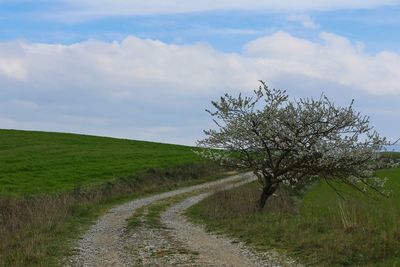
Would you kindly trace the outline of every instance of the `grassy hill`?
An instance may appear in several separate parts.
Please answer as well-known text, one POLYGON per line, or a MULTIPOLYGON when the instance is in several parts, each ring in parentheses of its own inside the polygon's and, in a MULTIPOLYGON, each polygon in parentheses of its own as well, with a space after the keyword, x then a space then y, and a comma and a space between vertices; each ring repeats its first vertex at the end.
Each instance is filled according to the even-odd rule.
POLYGON ((72 134, 8 130, 0 130, 0 266, 58 266, 65 255, 71 253, 72 241, 78 237, 92 221, 113 205, 138 197, 221 178, 225 171, 217 165, 202 160, 191 151, 193 147, 72 134))
POLYGON ((10 130, 0 130, 0 194, 11 194, 18 195, 45 192, 45 193, 70 190, 78 186, 99 183, 118 177, 128 176, 149 168, 163 168, 186 163, 201 161, 191 150, 191 147, 157 143, 73 134, 10 130))

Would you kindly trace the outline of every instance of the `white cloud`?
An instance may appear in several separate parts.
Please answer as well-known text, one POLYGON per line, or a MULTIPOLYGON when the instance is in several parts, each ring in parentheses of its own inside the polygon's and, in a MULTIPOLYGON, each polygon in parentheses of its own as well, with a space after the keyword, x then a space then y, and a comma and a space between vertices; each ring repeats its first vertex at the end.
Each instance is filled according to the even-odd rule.
POLYGON ((244 54, 223 53, 205 44, 185 45, 168 44, 155 40, 128 37, 121 42, 88 41, 71 45, 56 45, 15 42, 13 49, 8 42, 4 47, 0 46, 4 54, 11 53, 14 57, 13 62, 6 58, 0 58, 0 70, 7 76, 18 80, 22 78, 31 85, 32 90, 74 90, 95 91, 110 97, 135 98, 146 90, 156 90, 163 94, 184 95, 208 95, 216 90, 223 91, 229 88, 252 88, 258 79, 275 80, 283 75, 303 76, 307 79, 316 79, 353 87, 374 94, 400 94, 400 54, 383 51, 374 55, 364 53, 362 45, 330 33, 320 33, 320 41, 315 42, 293 36, 285 32, 277 32, 250 42, 245 46, 244 54))
POLYGON ((284 32, 279 32, 272 35, 255 40, 247 44, 246 49, 246 55, 250 57, 257 58, 266 66, 273 66, 277 73, 292 75, 301 75, 309 79, 313 79, 331 82, 359 89, 372 94, 400 94, 400 54, 383 51, 374 55, 370 55, 364 52, 361 45, 357 43, 355 45, 345 38, 329 33, 320 33, 321 42, 312 42, 307 40, 294 37, 284 32))
MULTIPOLYGON (((136 97, 145 90, 155 90, 160 93, 185 95, 200 94, 207 94, 218 88, 228 89, 228 81, 247 88, 249 80, 256 81, 259 77, 256 73, 252 74, 247 68, 246 59, 236 54, 224 54, 205 44, 185 45, 170 45, 154 40, 146 40, 133 37, 129 37, 120 42, 111 43, 96 41, 90 41, 69 45, 61 45, 26 43, 15 42, 12 53, 19 54, 20 60, 24 60, 25 83, 30 85, 31 89, 41 91, 52 90, 73 90, 96 91, 101 94, 117 98, 136 97), (238 76, 238 72, 243 74, 238 76)), ((7 43, 7 47, 0 46, 0 50, 12 50, 7 43)))
MULTIPOLYGON (((202 28, 200 33, 203 35, 249 35, 260 35, 262 32, 259 30, 250 29, 234 28, 202 28)), ((193 32, 193 30, 190 31, 193 32)))
POLYGON ((346 90, 349 95, 384 96, 395 99, 400 97, 400 54, 385 51, 375 54, 369 54, 364 51, 362 44, 354 43, 342 37, 328 33, 321 33, 318 42, 295 37, 285 32, 276 33, 251 41, 246 45, 242 54, 221 52, 205 44, 185 45, 167 44, 159 41, 129 37, 120 42, 87 41, 70 45, 41 44, 25 42, 0 43, 0 62, 5 62, 0 67, 0 92, 2 99, 0 110, 0 128, 15 126, 26 129, 59 130, 124 136, 143 139, 147 136, 160 141, 186 142, 207 126, 205 117, 199 115, 209 101, 225 92, 251 90, 258 86, 258 80, 262 79, 277 87, 308 88, 319 94, 326 85, 330 91, 325 91, 328 95, 341 94, 346 90), (172 140, 169 136, 181 130, 179 137, 172 140), (142 131, 133 135, 132 130, 142 131), (11 62, 19 62, 16 67, 11 62))
POLYGON ((0 58, 0 75, 3 75, 7 77, 16 79, 21 80, 25 79, 26 77, 26 71, 21 59, 16 59, 0 58))
POLYGON ((66 4, 65 18, 86 18, 108 16, 150 15, 153 14, 172 14, 192 12, 200 12, 218 10, 262 10, 270 12, 299 12, 319 10, 345 9, 368 8, 372 8, 380 6, 396 5, 400 4, 399 0, 350 0, 352 1, 338 0, 334 1, 330 0, 321 0, 317 1, 307 0, 298 1, 276 0, 263 1, 259 0, 221 0, 217 1, 213 0, 192 1, 188 0, 116 0, 112 1, 106 0, 99 0, 95 1, 89 0, 60 0, 59 2, 66 4))
POLYGON ((315 29, 319 27, 309 15, 304 15, 304 14, 302 15, 291 15, 287 17, 288 21, 299 22, 304 28, 309 29, 315 29))

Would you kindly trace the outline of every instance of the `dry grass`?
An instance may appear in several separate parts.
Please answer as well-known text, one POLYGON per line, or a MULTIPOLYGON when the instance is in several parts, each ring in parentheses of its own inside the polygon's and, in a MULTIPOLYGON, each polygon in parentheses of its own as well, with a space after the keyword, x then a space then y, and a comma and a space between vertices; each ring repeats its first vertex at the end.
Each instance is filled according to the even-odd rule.
MULTIPOLYGON (((261 193, 261 189, 253 183, 248 185, 247 185, 227 191, 225 190, 217 189, 213 195, 203 201, 203 207, 207 209, 205 213, 214 218, 228 218, 247 217, 253 214, 259 213, 258 204, 258 199, 261 193)), ((264 209, 263 213, 279 212, 296 213, 298 208, 295 204, 295 198, 290 196, 289 191, 283 188, 279 190, 279 193, 275 194, 268 200, 264 209)))
POLYGON ((127 177, 96 186, 84 188, 76 188, 73 192, 51 195, 38 195, 26 198, 8 197, 0 198, 0 266, 52 266, 60 264, 60 260, 69 250, 69 240, 77 235, 86 225, 106 208, 119 201, 148 193, 163 191, 180 186, 192 184, 217 178, 209 175, 220 172, 217 166, 207 163, 199 163, 171 168, 167 170, 149 170, 131 177, 127 177))

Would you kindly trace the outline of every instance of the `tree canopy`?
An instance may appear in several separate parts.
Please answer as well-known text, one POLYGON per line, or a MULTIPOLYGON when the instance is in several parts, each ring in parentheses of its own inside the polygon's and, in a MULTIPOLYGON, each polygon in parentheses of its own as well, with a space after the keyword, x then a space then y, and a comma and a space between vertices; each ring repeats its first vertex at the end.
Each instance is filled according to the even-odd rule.
POLYGON ((325 179, 328 183, 333 180, 339 180, 361 191, 376 190, 382 190, 384 180, 374 177, 374 161, 386 140, 377 133, 369 124, 369 117, 362 115, 353 108, 353 100, 348 107, 338 107, 323 94, 319 99, 307 98, 292 101, 284 90, 270 89, 263 81, 252 96, 240 96, 236 97, 226 94, 217 101, 212 101, 214 110, 207 110, 216 124, 216 128, 204 131, 206 137, 198 142, 198 146, 206 149, 201 152, 203 156, 217 160, 224 165, 233 166, 240 169, 250 169, 257 177, 263 188, 259 203, 260 208, 264 207, 266 201, 278 188, 281 183, 297 189, 318 177, 325 179))

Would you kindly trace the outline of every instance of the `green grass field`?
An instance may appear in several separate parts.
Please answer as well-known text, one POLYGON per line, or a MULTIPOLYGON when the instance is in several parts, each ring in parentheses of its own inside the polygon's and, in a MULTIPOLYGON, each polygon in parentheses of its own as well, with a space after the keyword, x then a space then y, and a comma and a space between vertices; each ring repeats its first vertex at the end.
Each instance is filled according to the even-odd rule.
POLYGON ((140 171, 151 168, 163 168, 201 160, 191 151, 192 147, 157 143, 72 134, 27 131, 7 130, 0 130, 0 194, 7 194, 22 195, 43 192, 47 193, 61 191, 67 191, 79 186, 100 183, 116 178, 134 174, 140 171))
POLYGON ((206 224, 210 230, 221 231, 240 239, 260 250, 276 249, 284 251, 309 266, 400 266, 400 168, 379 170, 378 176, 390 178, 386 186, 392 190, 392 195, 388 198, 369 198, 347 187, 339 186, 345 196, 345 200, 341 199, 326 183, 322 182, 309 189, 301 198, 294 199, 286 196, 271 200, 265 211, 261 213, 255 211, 254 206, 259 194, 258 184, 247 185, 241 188, 215 194, 189 210, 188 214, 192 219, 206 224))

